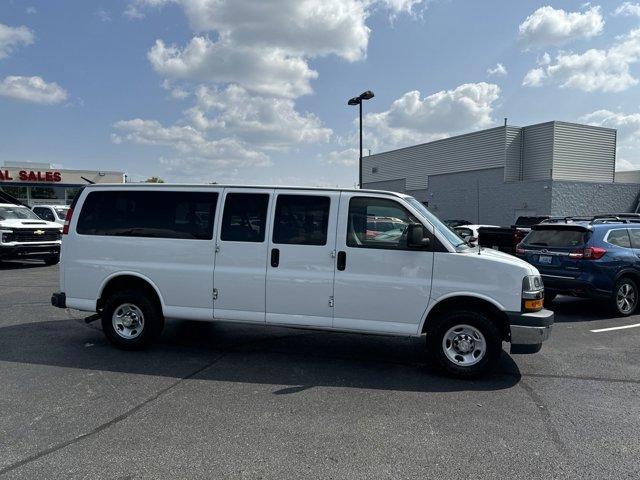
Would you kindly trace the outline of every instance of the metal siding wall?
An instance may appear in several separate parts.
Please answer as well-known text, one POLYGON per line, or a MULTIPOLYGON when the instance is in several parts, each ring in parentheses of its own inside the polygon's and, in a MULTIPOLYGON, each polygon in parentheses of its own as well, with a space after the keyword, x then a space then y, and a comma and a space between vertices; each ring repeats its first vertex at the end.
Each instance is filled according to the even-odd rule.
POLYGON ((406 189, 411 190, 425 189, 428 185, 428 176, 441 174, 498 167, 503 167, 505 159, 505 126, 490 129, 387 152, 363 157, 363 184, 370 184, 374 182, 406 178, 406 189), (372 174, 372 167, 378 167, 378 173, 372 174))
POLYGON ((524 127, 522 128, 524 144, 522 166, 523 164, 522 180, 542 180, 551 178, 551 173, 553 156, 554 122, 550 122, 541 124, 524 127))
POLYGON ((506 132, 506 141, 505 162, 504 181, 509 182, 520 180, 521 170, 521 164, 522 154, 521 150, 522 144, 522 128, 516 127, 507 127, 506 132))
POLYGON ((612 182, 614 173, 616 141, 616 131, 612 129, 561 122, 555 122, 553 161, 553 180, 572 180, 592 182, 612 182))
POLYGON ((406 181, 403 177, 402 179, 398 179, 382 181, 366 183, 363 180, 363 184, 362 188, 366 189, 370 189, 390 191, 401 193, 406 193, 406 181))

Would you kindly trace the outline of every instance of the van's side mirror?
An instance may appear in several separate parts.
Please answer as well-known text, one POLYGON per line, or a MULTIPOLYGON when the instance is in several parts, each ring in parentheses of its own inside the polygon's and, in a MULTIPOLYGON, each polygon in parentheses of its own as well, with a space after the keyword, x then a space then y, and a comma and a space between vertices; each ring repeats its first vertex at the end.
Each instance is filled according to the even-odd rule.
POLYGON ((424 249, 430 247, 430 239, 427 231, 423 225, 419 224, 411 224, 408 226, 407 237, 407 247, 409 248, 424 249))

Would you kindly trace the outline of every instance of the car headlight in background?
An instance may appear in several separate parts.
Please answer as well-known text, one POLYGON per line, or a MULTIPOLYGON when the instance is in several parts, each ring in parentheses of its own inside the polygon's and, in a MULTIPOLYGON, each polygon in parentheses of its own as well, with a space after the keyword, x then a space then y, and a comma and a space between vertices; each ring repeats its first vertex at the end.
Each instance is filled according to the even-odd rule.
POLYGON ((532 312, 539 311, 543 308, 544 300, 544 286, 540 275, 531 275, 523 277, 522 292, 522 310, 526 312, 532 312))
POLYGON ((0 230, 2 244, 3 243, 8 243, 13 242, 14 238, 14 232, 10 230, 2 230, 1 232, 0 230))

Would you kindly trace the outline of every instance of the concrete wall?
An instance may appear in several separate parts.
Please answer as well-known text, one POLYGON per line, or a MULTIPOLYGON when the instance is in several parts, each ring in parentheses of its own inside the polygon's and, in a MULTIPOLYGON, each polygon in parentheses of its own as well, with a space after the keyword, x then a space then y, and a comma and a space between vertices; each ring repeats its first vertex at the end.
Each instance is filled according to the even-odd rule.
POLYGON ((380 181, 367 183, 363 182, 363 189, 370 189, 390 191, 402 193, 406 193, 406 179, 402 178, 403 179, 380 181))
POLYGON ((443 219, 465 219, 474 223, 504 225, 511 225, 518 215, 548 215, 551 211, 551 181, 547 180, 528 182, 516 182, 504 183, 504 168, 495 168, 472 171, 430 176, 427 197, 430 210, 443 219))
POLYGON ((615 171, 615 177, 614 181, 618 183, 640 183, 640 170, 633 170, 629 171, 615 171))
POLYGON ((552 188, 552 203, 551 214, 555 216, 582 215, 587 215, 607 213, 617 213, 634 212, 638 195, 640 191, 640 184, 612 183, 574 182, 568 181, 554 181, 552 188))

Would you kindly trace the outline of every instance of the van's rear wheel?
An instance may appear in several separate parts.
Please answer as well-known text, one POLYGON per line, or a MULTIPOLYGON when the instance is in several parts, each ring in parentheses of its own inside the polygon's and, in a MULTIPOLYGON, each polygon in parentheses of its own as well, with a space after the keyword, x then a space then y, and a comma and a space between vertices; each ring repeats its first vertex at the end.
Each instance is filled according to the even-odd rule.
POLYGON ((502 349, 502 343, 499 331, 494 322, 483 313, 461 310, 444 313, 434 320, 427 333, 427 348, 435 364, 450 374, 463 377, 472 377, 487 373, 494 369, 498 362, 502 349))
POLYGON ((132 290, 114 293, 106 300, 102 315, 102 327, 106 337, 111 343, 120 348, 129 350, 142 348, 148 345, 160 335, 164 321, 158 306, 150 299, 142 293, 132 290))

